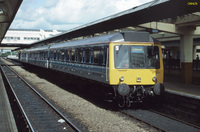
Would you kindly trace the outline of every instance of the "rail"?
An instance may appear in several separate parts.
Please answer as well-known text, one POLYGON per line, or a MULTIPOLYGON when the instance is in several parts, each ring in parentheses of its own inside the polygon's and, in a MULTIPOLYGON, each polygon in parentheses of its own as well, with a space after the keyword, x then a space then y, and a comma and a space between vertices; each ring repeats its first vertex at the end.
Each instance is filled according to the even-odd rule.
MULTIPOLYGON (((23 78, 16 72, 12 69, 6 65, 3 66, 9 68, 10 72, 11 70, 12 72, 13 73, 19 78, 33 91, 47 104, 67 123, 74 131, 80 132, 80 129, 77 127, 66 117, 54 106, 44 97, 32 86, 23 78)), ((8 78, 2 66, 0 66, 3 73, 9 85, 12 90, 19 105, 21 110, 22 111, 25 118, 31 131, 33 132, 35 131, 25 111, 24 110, 24 109, 19 100, 18 97, 15 92, 11 84, 11 83, 8 78)))

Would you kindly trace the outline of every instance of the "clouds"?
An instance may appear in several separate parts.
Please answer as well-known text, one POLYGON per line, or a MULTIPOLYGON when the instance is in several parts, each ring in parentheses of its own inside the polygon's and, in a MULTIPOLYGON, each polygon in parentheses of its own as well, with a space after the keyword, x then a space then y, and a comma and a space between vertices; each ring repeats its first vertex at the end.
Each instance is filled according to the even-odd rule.
POLYGON ((11 26, 11 28, 26 29, 55 29, 66 30, 85 24, 117 13, 128 9, 147 2, 152 1, 150 0, 24 0, 11 26))

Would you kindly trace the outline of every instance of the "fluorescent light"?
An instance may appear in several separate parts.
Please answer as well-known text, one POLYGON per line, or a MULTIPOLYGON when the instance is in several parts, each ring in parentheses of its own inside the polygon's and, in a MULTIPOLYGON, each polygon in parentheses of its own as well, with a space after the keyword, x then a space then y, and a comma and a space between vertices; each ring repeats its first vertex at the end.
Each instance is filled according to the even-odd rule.
POLYGON ((0 14, 3 14, 4 12, 1 8, 0 10, 0 14))

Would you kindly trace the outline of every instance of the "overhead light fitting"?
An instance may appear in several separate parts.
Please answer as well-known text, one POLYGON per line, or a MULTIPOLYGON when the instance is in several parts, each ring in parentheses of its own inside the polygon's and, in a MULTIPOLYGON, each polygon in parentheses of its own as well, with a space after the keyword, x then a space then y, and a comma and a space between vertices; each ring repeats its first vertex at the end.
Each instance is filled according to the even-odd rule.
POLYGON ((1 8, 0 10, 0 14, 3 14, 4 12, 1 8))

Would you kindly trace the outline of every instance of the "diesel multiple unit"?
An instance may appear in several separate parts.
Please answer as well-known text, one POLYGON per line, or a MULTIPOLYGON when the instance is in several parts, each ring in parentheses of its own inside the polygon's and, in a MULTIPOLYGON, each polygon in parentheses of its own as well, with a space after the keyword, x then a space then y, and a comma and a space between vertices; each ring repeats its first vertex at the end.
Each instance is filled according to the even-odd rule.
POLYGON ((146 32, 120 32, 112 34, 107 35, 89 38, 80 40, 72 41, 39 47, 27 49, 22 51, 20 56, 20 60, 26 63, 60 71, 76 76, 108 85, 113 89, 113 100, 117 101, 120 107, 129 106, 134 102, 141 102, 144 97, 159 95, 164 91, 163 82, 163 64, 161 48, 161 44, 155 40, 146 32))

